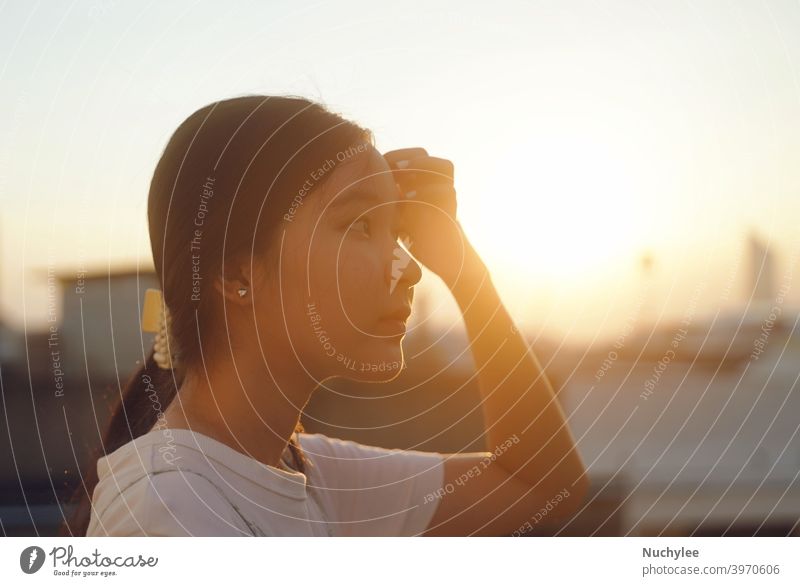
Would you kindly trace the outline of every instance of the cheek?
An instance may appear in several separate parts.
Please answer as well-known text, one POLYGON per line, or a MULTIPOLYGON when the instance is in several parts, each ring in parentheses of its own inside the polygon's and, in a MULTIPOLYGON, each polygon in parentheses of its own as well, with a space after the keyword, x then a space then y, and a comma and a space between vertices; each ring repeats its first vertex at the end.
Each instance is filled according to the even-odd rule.
POLYGON ((348 338, 358 332, 354 327, 368 332, 373 328, 376 317, 385 309, 388 290, 380 251, 370 243, 347 238, 342 232, 324 227, 315 231, 313 239, 299 230, 294 233, 286 233, 281 283, 284 308, 292 314, 286 316, 287 325, 291 328, 308 326, 307 306, 311 303, 324 321, 326 330, 340 339, 348 338))
POLYGON ((318 253, 313 254, 308 264, 311 296, 324 312, 329 325, 333 327, 343 335, 348 327, 352 329, 353 325, 363 330, 369 329, 383 305, 387 293, 382 286, 384 280, 379 255, 363 243, 344 242, 340 249, 336 241, 330 246, 320 249, 318 253))
POLYGON ((383 291, 383 269, 377 254, 373 251, 369 251, 364 247, 353 246, 349 250, 343 249, 339 257, 336 269, 338 284, 338 294, 347 312, 355 315, 366 312, 373 315, 373 308, 383 303, 386 292, 383 291))

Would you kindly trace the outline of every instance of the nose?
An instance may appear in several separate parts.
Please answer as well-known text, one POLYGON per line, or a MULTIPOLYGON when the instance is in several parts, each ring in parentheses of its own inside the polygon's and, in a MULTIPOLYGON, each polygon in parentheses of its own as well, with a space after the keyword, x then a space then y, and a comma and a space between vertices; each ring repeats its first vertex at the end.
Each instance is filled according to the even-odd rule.
POLYGON ((409 288, 413 286, 420 281, 422 273, 419 265, 401 244, 396 242, 393 248, 391 261, 387 267, 386 276, 390 294, 399 286, 409 288))

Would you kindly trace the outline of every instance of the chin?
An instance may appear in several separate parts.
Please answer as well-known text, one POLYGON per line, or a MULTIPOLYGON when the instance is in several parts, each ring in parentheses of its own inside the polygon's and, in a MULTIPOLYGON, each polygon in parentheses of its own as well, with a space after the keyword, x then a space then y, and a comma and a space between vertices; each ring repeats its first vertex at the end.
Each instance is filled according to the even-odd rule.
POLYGON ((366 382, 387 382, 396 378, 405 366, 403 353, 399 337, 397 340, 379 342, 371 341, 372 347, 357 353, 352 353, 359 358, 348 359, 341 355, 338 366, 343 370, 342 376, 353 379, 366 382), (385 351, 380 351, 381 344, 385 347, 385 351))

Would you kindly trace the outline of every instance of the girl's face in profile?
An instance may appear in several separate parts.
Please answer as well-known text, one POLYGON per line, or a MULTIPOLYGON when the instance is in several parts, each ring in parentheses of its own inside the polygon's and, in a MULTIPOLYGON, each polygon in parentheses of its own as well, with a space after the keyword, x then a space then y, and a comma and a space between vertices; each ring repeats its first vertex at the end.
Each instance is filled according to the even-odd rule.
MULTIPOLYGON (((341 376, 359 380, 380 381, 395 378, 404 364, 401 343, 413 296, 413 286, 421 277, 420 267, 400 244, 399 192, 387 162, 373 146, 362 144, 340 153, 321 169, 313 171, 308 184, 319 183, 319 188, 302 197, 284 217, 277 244, 281 251, 278 287, 270 287, 266 298, 272 307, 257 307, 257 314, 266 322, 258 325, 262 340, 270 340, 270 329, 281 327, 286 332, 290 349, 308 371, 321 380, 330 376, 341 376)), ((275 274, 264 276, 275 284, 275 274)))

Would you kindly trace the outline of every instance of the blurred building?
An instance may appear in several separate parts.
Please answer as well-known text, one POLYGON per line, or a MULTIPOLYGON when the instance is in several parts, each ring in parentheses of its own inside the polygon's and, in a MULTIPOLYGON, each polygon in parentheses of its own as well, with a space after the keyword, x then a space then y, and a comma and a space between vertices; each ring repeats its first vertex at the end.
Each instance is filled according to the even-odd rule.
POLYGON ((132 269, 76 271, 45 275, 55 290, 48 311, 47 327, 41 331, 16 332, 0 326, 0 366, 2 370, 3 416, 0 421, 0 520, 5 535, 52 534, 67 512, 61 504, 79 483, 90 452, 98 446, 112 407, 136 363, 152 343, 152 335, 142 336, 139 325, 144 288, 159 287, 152 269, 132 269))
MULTIPOLYGON (((800 535, 800 336, 798 311, 787 304, 786 294, 791 283, 792 267, 787 269, 783 283, 776 282, 771 251, 755 237, 750 237, 750 260, 744 298, 737 308, 700 316, 690 306, 683 320, 665 323, 642 323, 622 337, 588 348, 563 348, 545 353, 552 373, 558 373, 568 419, 601 501, 609 488, 620 497, 613 511, 621 535, 800 535)), ((574 535, 576 521, 549 530, 574 535)))
POLYGON ((75 368, 85 363, 86 371, 102 382, 126 379, 136 362, 142 360, 151 347, 153 338, 151 334, 141 332, 140 324, 144 291, 148 288, 161 288, 152 267, 144 270, 134 267, 113 269, 113 272, 99 270, 83 274, 63 273, 58 275, 62 293, 62 320, 60 326, 64 346, 65 362, 75 368))

